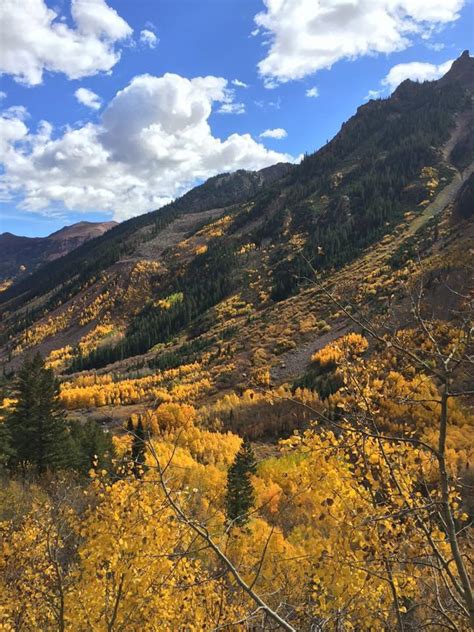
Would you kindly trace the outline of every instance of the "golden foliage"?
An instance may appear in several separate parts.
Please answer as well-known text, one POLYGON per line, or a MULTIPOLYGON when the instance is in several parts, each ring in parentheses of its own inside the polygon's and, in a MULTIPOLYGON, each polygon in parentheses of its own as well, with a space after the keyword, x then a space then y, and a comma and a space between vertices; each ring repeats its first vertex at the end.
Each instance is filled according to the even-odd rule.
POLYGON ((200 363, 192 363, 144 377, 133 379, 118 379, 114 381, 111 375, 82 374, 70 382, 63 382, 61 386, 61 400, 66 408, 73 409, 91 407, 99 407, 112 405, 116 406, 143 403, 155 400, 183 402, 193 401, 211 388, 211 383, 208 378, 199 376, 200 363))

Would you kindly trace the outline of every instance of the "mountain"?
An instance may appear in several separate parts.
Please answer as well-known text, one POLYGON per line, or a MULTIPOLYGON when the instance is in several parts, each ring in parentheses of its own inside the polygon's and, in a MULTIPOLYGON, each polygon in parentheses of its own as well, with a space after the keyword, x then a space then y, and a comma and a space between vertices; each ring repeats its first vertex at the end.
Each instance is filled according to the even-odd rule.
POLYGON ((277 165, 261 171, 217 175, 164 208, 124 222, 22 278, 0 293, 1 361, 0 442, 3 621, 8 629, 216 630, 221 629, 302 630, 470 630, 473 626, 470 529, 474 521, 473 308, 474 226, 473 59, 464 53, 442 80, 422 84, 405 80, 390 97, 364 103, 330 142, 297 165, 277 165))
POLYGON ((113 221, 107 222, 92 222, 82 221, 63 228, 43 238, 33 238, 17 236, 7 232, 0 234, 0 250, 2 254, 0 262, 0 281, 13 278, 17 279, 31 273, 44 263, 60 258, 87 241, 102 235, 117 224, 113 221))
MULTIPOLYGON (((457 248, 470 234, 469 229, 455 241, 437 226, 450 214, 458 222, 468 221, 472 186, 463 186, 473 172, 472 107, 474 61, 465 51, 441 80, 422 83, 405 80, 388 99, 372 100, 360 107, 329 143, 297 165, 281 164, 256 172, 239 171, 214 177, 166 207, 120 224, 16 282, 0 295, 3 315, 3 360, 15 367, 24 352, 36 348, 47 354, 68 358, 57 362, 62 371, 101 370, 113 363, 116 371, 148 370, 193 357, 201 347, 216 353, 228 339, 236 348, 236 372, 226 377, 229 387, 248 380, 255 369, 253 355, 262 343, 274 375, 288 377, 300 347, 302 365, 292 372, 303 374, 309 348, 331 338, 346 325, 320 298, 312 304, 311 277, 316 273, 337 287, 346 301, 367 285, 366 271, 375 274, 375 261, 386 276, 384 283, 398 293, 395 265, 404 265, 415 247, 428 258, 436 247, 457 248), (309 338, 289 320, 283 342, 273 342, 263 323, 294 317, 294 310, 307 310, 315 320, 334 333, 314 330, 309 338), (288 346, 282 361, 275 348, 288 346), (238 338, 244 334, 249 348, 242 348, 238 338)), ((42 240, 65 249, 68 235, 83 234, 79 224, 42 240)), ((216 358, 213 371, 217 374, 226 363, 216 358)), ((377 310, 387 297, 385 292, 376 301, 377 310)))

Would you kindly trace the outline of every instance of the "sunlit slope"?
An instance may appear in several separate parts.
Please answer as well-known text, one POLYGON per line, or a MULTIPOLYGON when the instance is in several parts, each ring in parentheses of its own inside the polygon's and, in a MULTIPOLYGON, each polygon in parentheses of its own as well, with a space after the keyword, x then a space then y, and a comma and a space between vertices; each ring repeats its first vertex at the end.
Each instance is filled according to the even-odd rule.
POLYGON ((355 301, 376 315, 388 305, 400 303, 422 269, 443 268, 443 257, 450 257, 461 269, 469 261, 456 253, 469 251, 471 224, 468 212, 453 212, 473 171, 472 113, 473 61, 464 54, 441 81, 421 84, 405 81, 389 99, 372 101, 362 106, 331 142, 297 166, 279 165, 254 173, 242 171, 213 178, 164 209, 127 221, 1 293, 3 346, 2 359, 7 367, 15 367, 24 353, 38 348, 60 374, 88 370, 129 372, 167 370, 197 360, 205 363, 212 390, 249 383, 267 370, 273 380, 293 379, 302 372, 313 351, 347 330, 347 318, 314 283, 315 274, 337 294, 344 305, 355 301))

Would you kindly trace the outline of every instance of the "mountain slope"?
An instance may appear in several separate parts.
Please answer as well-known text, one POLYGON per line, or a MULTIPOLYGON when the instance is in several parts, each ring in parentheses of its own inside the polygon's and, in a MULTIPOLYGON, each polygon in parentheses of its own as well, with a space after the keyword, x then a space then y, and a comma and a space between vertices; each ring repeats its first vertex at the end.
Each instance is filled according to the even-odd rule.
POLYGON ((292 171, 294 165, 278 164, 255 173, 240 170, 232 174, 223 174, 213 177, 203 184, 191 190, 181 198, 159 210, 136 217, 121 224, 105 234, 92 244, 85 243, 74 252, 55 263, 53 262, 37 274, 16 284, 0 295, 0 304, 22 296, 19 304, 42 293, 47 293, 64 284, 77 286, 76 279, 80 283, 87 280, 125 256, 131 256, 137 247, 153 238, 176 218, 191 212, 196 213, 213 209, 217 205, 223 207, 244 201, 250 198, 258 191, 265 188, 292 171), (79 278, 76 274, 80 270, 79 278))
POLYGON ((12 286, 0 296, 3 312, 3 358, 9 368, 16 366, 25 351, 39 348, 59 371, 97 370, 120 375, 119 382, 198 362, 195 384, 208 380, 204 397, 211 397, 223 389, 246 388, 268 368, 276 383, 303 376, 310 354, 348 329, 347 319, 311 281, 315 273, 334 290, 342 303, 363 306, 374 319, 388 306, 397 306, 399 322, 408 319, 406 305, 408 286, 421 277, 413 259, 420 257, 425 272, 446 274, 444 258, 452 261, 449 273, 461 286, 470 275, 460 253, 472 243, 472 222, 468 212, 469 179, 473 171, 474 153, 471 141, 474 61, 464 53, 442 80, 421 84, 405 81, 389 99, 371 101, 360 108, 329 144, 297 165, 277 165, 257 173, 241 172, 214 177, 164 209, 127 221, 12 286))
POLYGON ((83 221, 63 228, 43 238, 33 238, 17 236, 7 232, 0 234, 0 250, 2 254, 0 262, 0 280, 19 278, 31 273, 41 265, 47 262, 60 258, 89 240, 101 236, 117 224, 116 222, 89 222, 83 221))

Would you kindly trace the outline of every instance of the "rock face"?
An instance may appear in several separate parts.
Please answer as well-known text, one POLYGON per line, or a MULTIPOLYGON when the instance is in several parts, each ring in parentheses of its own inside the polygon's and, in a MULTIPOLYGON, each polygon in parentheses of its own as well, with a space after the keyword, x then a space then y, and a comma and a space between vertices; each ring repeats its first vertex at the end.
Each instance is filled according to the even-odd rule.
POLYGON ((458 82, 463 84, 471 90, 474 90, 474 66, 473 59, 470 55, 468 50, 465 50, 460 57, 454 61, 450 69, 439 81, 439 85, 444 85, 449 83, 458 82))
POLYGON ((0 280, 14 279, 32 272, 45 262, 51 261, 65 255, 86 241, 100 236, 117 224, 113 221, 107 222, 89 222, 83 221, 63 228, 44 238, 32 238, 14 235, 8 232, 0 234, 0 280))
POLYGON ((471 218, 474 214, 474 173, 471 173, 470 177, 465 182, 462 187, 453 208, 453 217, 462 220, 471 218))

